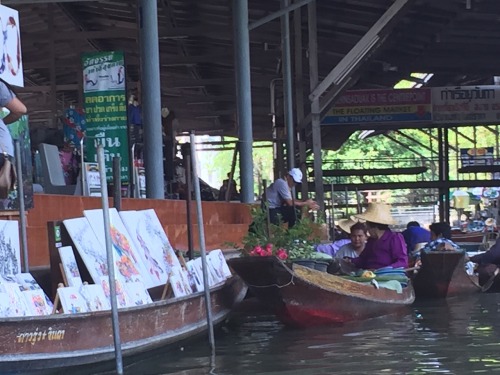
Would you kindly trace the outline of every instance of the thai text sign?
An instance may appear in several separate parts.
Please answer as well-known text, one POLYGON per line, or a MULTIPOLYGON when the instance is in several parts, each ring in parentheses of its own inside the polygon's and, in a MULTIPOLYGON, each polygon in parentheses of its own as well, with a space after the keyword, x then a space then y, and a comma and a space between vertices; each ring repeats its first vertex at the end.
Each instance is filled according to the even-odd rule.
POLYGON ((433 118, 433 123, 460 124, 474 124, 478 123, 485 124, 491 123, 496 124, 500 121, 500 86, 463 86, 461 87, 448 87, 432 88, 433 118))
POLYGON ((24 87, 22 54, 21 51, 21 42, 19 20, 18 11, 4 6, 0 5, 0 18, 3 22, 0 22, 0 37, 2 41, 2 47, 0 50, 0 78, 12 85, 24 87))
POLYGON ((344 94, 336 101, 335 105, 322 122, 322 124, 348 124, 371 123, 404 122, 431 122, 431 93, 429 89, 399 89, 397 90, 356 90, 348 91, 344 94))
POLYGON ((84 100, 87 130, 86 155, 89 162, 97 162, 97 145, 101 143, 104 147, 107 180, 112 180, 112 160, 114 156, 121 157, 121 182, 129 182, 129 162, 125 81, 124 57, 122 52, 100 52, 98 53, 87 53, 82 55, 84 94, 84 100))
POLYGON ((484 165, 494 165, 494 147, 485 147, 481 148, 460 148, 460 158, 462 163, 462 167, 484 165))

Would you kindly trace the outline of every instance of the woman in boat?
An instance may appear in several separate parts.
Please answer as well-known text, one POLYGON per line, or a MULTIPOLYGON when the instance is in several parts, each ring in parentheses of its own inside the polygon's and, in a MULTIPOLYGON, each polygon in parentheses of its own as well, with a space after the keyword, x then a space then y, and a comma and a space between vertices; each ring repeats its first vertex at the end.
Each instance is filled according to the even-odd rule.
POLYGON ((340 259, 347 258, 357 258, 361 253, 364 250, 368 236, 367 235, 367 229, 365 224, 360 222, 355 222, 350 228, 350 238, 351 242, 341 247, 335 255, 335 257, 340 259))
POLYGON ((335 235, 335 241, 331 243, 316 244, 314 249, 318 252, 327 254, 333 257, 336 256, 337 253, 343 246, 351 243, 350 233, 352 225, 353 225, 357 222, 352 219, 340 219, 337 225, 340 231, 339 235, 335 235))
POLYGON ((470 261, 478 264, 476 271, 478 275, 479 279, 479 284, 484 285, 492 276, 499 272, 497 270, 500 266, 500 238, 498 238, 493 246, 487 251, 483 253, 475 255, 470 257, 470 261))
POLYGON ((358 219, 366 221, 369 237, 362 253, 356 258, 350 260, 356 267, 364 269, 377 269, 385 267, 391 267, 396 268, 401 267, 406 268, 408 264, 407 250, 403 236, 399 233, 394 232, 389 229, 389 225, 396 224, 391 214, 389 205, 382 203, 369 203, 365 212, 354 216, 358 219))

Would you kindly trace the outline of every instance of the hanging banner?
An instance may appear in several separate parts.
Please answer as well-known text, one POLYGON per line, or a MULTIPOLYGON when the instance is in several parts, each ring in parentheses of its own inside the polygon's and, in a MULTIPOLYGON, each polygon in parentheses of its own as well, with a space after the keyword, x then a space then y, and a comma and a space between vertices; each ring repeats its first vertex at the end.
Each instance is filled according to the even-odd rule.
POLYGON ((433 123, 458 124, 498 124, 500 120, 500 87, 491 85, 489 86, 476 86, 446 87, 432 88, 433 118, 433 123))
POLYGON ((0 50, 0 78, 12 85, 24 87, 22 54, 21 51, 21 44, 19 20, 18 11, 4 6, 0 5, 0 26, 1 30, 0 37, 2 41, 2 47, 0 50))
POLYGON ((87 139, 85 143, 87 160, 91 162, 97 162, 97 144, 104 145, 107 181, 112 181, 112 161, 115 156, 121 157, 121 183, 129 183, 129 160, 127 118, 127 104, 125 86, 125 78, 124 57, 122 52, 111 52, 86 53, 82 55, 85 114, 87 129, 86 133, 87 139))
POLYGON ((402 89, 390 90, 354 90, 348 91, 341 95, 322 122, 322 125, 343 124, 411 122, 431 122, 431 93, 429 89, 402 89))

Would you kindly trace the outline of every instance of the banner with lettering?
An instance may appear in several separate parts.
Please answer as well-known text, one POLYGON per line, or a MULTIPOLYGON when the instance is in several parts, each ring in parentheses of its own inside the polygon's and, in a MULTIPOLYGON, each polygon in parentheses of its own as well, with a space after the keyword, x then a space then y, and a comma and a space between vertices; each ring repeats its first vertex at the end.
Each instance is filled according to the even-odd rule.
POLYGON ((431 93, 429 89, 399 89, 395 90, 387 89, 379 90, 355 90, 347 91, 339 97, 334 106, 323 120, 321 125, 348 124, 375 123, 395 123, 418 122, 422 123, 431 121, 431 93))
POLYGON ((12 85, 24 87, 22 54, 21 51, 21 41, 18 11, 4 6, 0 5, 0 18, 2 22, 0 22, 0 38, 2 41, 3 48, 0 49, 0 78, 12 85))
POLYGON ((87 139, 85 143, 87 162, 97 162, 97 145, 101 143, 104 147, 106 166, 106 174, 109 182, 112 178, 112 161, 115 156, 121 157, 121 183, 129 183, 129 160, 127 118, 127 109, 125 85, 125 72, 124 57, 122 52, 108 52, 86 53, 82 55, 84 98, 84 103, 87 129, 86 134, 87 139))
POLYGON ((444 87, 432 88, 433 119, 433 123, 458 124, 498 124, 500 121, 500 86, 489 85, 491 86, 474 86, 444 87))

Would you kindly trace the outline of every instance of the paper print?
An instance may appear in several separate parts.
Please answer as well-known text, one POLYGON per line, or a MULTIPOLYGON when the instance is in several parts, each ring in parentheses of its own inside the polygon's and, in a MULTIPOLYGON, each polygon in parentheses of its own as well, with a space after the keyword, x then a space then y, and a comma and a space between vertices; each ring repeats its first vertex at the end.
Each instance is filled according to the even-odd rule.
POLYGON ((18 222, 14 220, 0 220, 0 259, 2 260, 0 263, 0 275, 5 276, 14 275, 20 272, 20 256, 21 258, 20 250, 19 233, 18 222))

